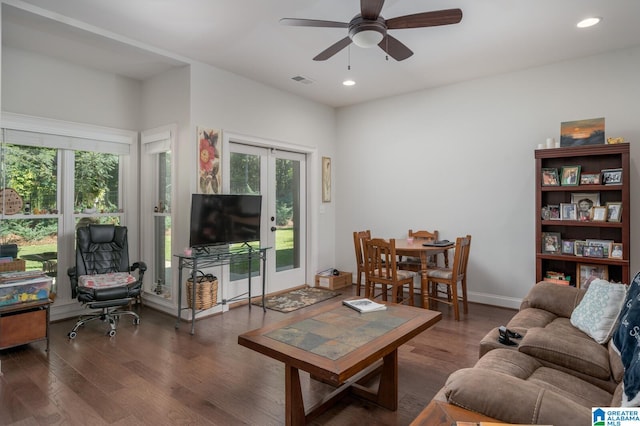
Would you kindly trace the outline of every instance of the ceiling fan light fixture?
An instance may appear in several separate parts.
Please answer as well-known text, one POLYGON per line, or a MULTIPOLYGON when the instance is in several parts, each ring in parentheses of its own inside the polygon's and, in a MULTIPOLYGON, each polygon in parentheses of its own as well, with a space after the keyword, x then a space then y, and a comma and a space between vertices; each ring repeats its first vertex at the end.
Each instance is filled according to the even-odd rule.
POLYGON ((357 83, 354 80, 350 79, 346 79, 341 83, 345 86, 353 86, 357 83))
POLYGON ((383 34, 376 30, 365 30, 358 32, 352 36, 352 40, 355 45, 362 48, 370 48, 376 46, 381 42, 383 38, 383 34))
POLYGON ((601 20, 601 18, 597 17, 590 17, 585 19, 584 19, 577 23, 577 27, 580 28, 586 28, 591 27, 598 24, 601 20))

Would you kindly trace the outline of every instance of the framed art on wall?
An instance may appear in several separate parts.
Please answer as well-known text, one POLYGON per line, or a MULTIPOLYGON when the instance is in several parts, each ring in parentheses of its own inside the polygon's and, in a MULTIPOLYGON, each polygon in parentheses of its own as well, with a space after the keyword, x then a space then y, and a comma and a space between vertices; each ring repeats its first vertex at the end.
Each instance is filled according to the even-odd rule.
POLYGON ((331 157, 322 157, 322 202, 331 202, 331 157))
POLYGON ((221 155, 220 145, 221 143, 220 130, 198 127, 197 130, 198 152, 198 187, 201 194, 217 194, 221 193, 222 184, 221 179, 221 155))

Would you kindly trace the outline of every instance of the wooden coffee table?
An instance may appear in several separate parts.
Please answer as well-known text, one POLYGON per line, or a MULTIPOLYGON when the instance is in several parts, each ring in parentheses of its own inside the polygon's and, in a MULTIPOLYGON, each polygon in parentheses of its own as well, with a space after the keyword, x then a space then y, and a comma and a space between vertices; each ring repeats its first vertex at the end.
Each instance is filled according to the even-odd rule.
POLYGON ((398 347, 438 322, 442 313, 403 305, 387 304, 387 310, 361 314, 336 302, 243 334, 238 337, 239 344, 285 363, 285 413, 287 425, 302 425, 325 411, 347 391, 394 411, 398 403, 398 347), (337 388, 316 405, 305 410, 300 382, 299 369, 308 372, 314 378, 333 385, 337 388), (366 380, 379 370, 381 375, 376 393, 357 382, 366 380))

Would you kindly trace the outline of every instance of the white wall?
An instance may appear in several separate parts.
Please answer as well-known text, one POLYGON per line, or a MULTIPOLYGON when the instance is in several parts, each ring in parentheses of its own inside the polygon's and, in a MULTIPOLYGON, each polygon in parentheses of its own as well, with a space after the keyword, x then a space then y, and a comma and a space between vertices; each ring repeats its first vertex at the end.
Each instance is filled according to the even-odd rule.
MULTIPOLYGON (((559 139, 560 122, 605 116, 606 136, 622 136, 631 143, 631 212, 640 212, 640 197, 635 197, 639 183, 640 148, 634 145, 640 138, 636 105, 640 92, 637 75, 640 68, 640 48, 635 48, 400 96, 340 109, 338 115, 336 156, 340 162, 335 173, 336 221, 336 262, 340 269, 355 271, 352 235, 354 230, 370 229, 377 236, 404 238, 408 229, 438 229, 443 238, 454 240, 457 236, 471 234, 473 238, 468 272, 470 299, 484 303, 516 307, 535 280, 534 149, 548 137, 559 139)), ((640 266, 640 249, 631 251, 631 270, 633 275, 640 266)), ((640 229, 631 223, 631 241, 639 241, 640 229)))
MULTIPOLYGON (((320 204, 320 162, 322 156, 335 157, 335 113, 333 109, 206 65, 193 64, 191 68, 191 126, 193 146, 196 142, 195 132, 196 126, 205 126, 278 143, 298 145, 314 151, 307 158, 308 186, 310 204, 306 207, 312 219, 308 222, 309 234, 307 241, 310 252, 307 268, 307 283, 313 284, 313 277, 317 271, 335 265, 334 251, 335 203, 320 204)), ((194 155, 185 163, 180 163, 189 170, 196 170, 196 156, 194 155)), ((268 292, 280 290, 277 283, 268 283, 268 292)), ((190 190, 195 192, 195 171, 192 183, 190 190)), ((183 246, 187 245, 189 236, 185 232, 183 246)))
POLYGON ((10 112, 128 130, 138 130, 140 125, 141 109, 141 82, 136 80, 89 68, 78 66, 67 62, 22 50, 2 46, 2 110, 10 112))

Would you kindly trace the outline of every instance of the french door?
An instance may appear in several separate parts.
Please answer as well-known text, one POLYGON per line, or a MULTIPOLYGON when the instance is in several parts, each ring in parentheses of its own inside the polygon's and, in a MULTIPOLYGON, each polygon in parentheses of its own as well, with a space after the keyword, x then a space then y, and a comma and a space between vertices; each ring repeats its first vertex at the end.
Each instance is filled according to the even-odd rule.
MULTIPOLYGON (((223 179, 223 187, 228 182, 229 193, 249 193, 262 195, 261 234, 260 246, 269 247, 266 266, 267 292, 275 292, 304 284, 306 280, 306 166, 304 154, 280 150, 272 148, 250 145, 230 140, 228 152, 229 166, 229 175, 223 179)), ((256 263, 252 267, 252 294, 260 294, 262 269, 256 263)), ((231 267, 230 276, 232 281, 239 281, 246 278, 246 274, 235 276, 231 267)), ((240 285, 236 287, 247 288, 240 285)))

